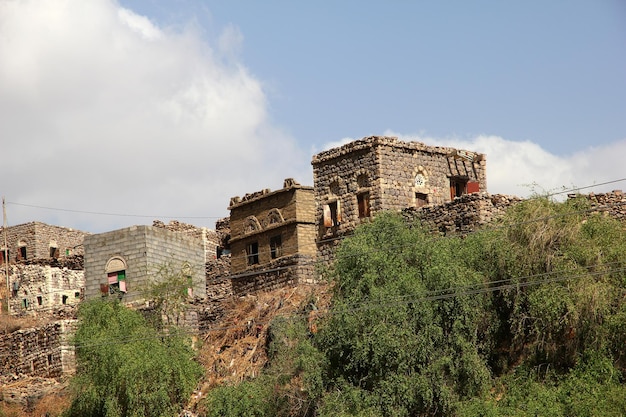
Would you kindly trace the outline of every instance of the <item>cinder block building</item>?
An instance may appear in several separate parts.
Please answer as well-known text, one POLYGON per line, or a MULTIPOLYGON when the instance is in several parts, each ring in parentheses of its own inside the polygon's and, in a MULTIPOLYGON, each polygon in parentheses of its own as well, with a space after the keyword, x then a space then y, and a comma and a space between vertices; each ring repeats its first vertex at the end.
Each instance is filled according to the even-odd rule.
POLYGON ((292 179, 285 179, 282 189, 274 191, 267 189, 240 197, 232 197, 230 204, 230 236, 231 266, 230 271, 234 293, 249 292, 275 285, 283 285, 288 282, 300 282, 313 280, 315 252, 315 213, 314 190, 309 186, 303 186, 292 179))
POLYGON ((486 160, 483 154, 446 147, 428 146, 419 142, 403 142, 394 137, 371 136, 315 155, 312 160, 316 209, 316 234, 318 253, 322 260, 329 260, 338 238, 350 233, 362 222, 368 220, 374 213, 386 210, 399 211, 408 207, 420 207, 447 203, 465 194, 486 191, 486 160))
POLYGON ((98 297, 118 297, 128 304, 142 304, 145 300, 145 291, 151 283, 163 278, 159 276, 159 270, 165 265, 170 265, 171 269, 188 272, 190 281, 188 292, 189 296, 206 298, 205 263, 205 250, 202 240, 189 235, 154 226, 132 226, 119 230, 91 235, 85 238, 84 244, 85 256, 85 295, 86 299, 98 297))

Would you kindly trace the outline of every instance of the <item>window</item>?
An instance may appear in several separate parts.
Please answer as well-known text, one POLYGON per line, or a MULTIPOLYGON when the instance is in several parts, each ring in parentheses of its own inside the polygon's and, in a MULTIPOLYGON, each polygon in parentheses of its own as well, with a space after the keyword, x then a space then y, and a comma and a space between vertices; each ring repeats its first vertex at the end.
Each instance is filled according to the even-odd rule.
POLYGON ((270 238, 270 249, 271 259, 275 259, 281 257, 282 255, 282 239, 281 235, 277 235, 270 238))
POLYGON ((20 246, 19 249, 19 259, 26 260, 27 258, 27 253, 26 246, 20 246))
POLYGON ((125 271, 116 271, 114 272, 110 272, 107 274, 108 282, 108 293, 111 295, 119 293, 127 293, 126 280, 126 276, 125 271))
POLYGON ((450 190, 451 200, 454 200, 455 197, 459 197, 467 193, 467 183, 468 183, 467 179, 457 178, 450 178, 450 190))
POLYGON ((358 207, 359 218, 363 218, 370 217, 370 209, 369 192, 365 192, 357 195, 357 199, 358 207))
POLYGON ((336 201, 330 202, 324 206, 323 218, 324 220, 324 226, 327 227, 339 226, 341 222, 341 216, 340 201, 338 200, 336 201))
POLYGON ((6 260, 10 258, 10 251, 3 248, 1 252, 0 259, 0 265, 8 261, 6 260))
POLYGON ((57 259, 59 256, 59 249, 56 247, 51 246, 50 249, 50 257, 53 258, 57 259))
POLYGON ((38 296, 36 297, 37 301, 37 303, 40 307, 43 303, 43 301, 42 296, 38 296))
POLYGON ((428 203, 428 195, 423 193, 415 193, 415 203, 416 207, 423 207, 427 205, 428 203))
POLYGON ((65 305, 66 305, 68 300, 68 296, 67 295, 63 295, 62 298, 62 304, 65 305))
POLYGON ((247 263, 248 265, 252 265, 259 264, 258 242, 255 241, 247 245, 246 249, 247 259, 247 263))

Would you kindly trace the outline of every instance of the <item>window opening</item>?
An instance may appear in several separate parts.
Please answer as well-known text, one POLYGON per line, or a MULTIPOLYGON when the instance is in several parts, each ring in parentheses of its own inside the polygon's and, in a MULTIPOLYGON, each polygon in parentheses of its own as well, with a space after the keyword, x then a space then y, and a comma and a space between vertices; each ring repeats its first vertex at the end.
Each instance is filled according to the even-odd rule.
POLYGON ((246 251, 247 255, 247 261, 248 265, 260 264, 259 263, 258 242, 255 241, 247 245, 246 251))
POLYGON ((19 249, 19 255, 20 259, 25 260, 27 259, 27 253, 26 246, 20 246, 19 249))
POLYGON ((6 249, 3 248, 1 253, 0 260, 0 265, 8 261, 6 260, 10 258, 10 251, 6 249))
POLYGON ((74 295, 75 298, 78 299, 80 298, 80 292, 75 292, 74 295))
POLYGON ((23 299, 22 302, 22 308, 27 309, 29 305, 28 299, 23 299))
POLYGON ((428 203, 428 195, 424 193, 415 193, 415 197, 416 207, 423 207, 427 205, 428 203))
POLYGON ((282 239, 281 235, 277 235, 270 238, 270 249, 271 259, 275 259, 282 256, 282 239))
POLYGON ((324 206, 324 226, 327 227, 339 226, 341 222, 341 213, 340 204, 339 200, 330 202, 324 206))
POLYGON ((37 296, 37 302, 39 306, 41 306, 43 302, 42 296, 37 296))
POLYGON ((450 193, 452 201, 456 197, 460 197, 467 193, 467 180, 458 178, 450 178, 450 193))
POLYGON ((51 245, 50 250, 50 257, 53 258, 57 259, 59 256, 59 249, 56 247, 52 247, 51 245))
POLYGON ((364 192, 366 193, 361 193, 357 195, 357 199, 358 207, 359 218, 371 217, 370 216, 370 207, 369 192, 364 192))
POLYGON ((111 295, 118 293, 125 293, 127 292, 125 271, 124 270, 120 271, 110 272, 107 274, 108 282, 108 293, 111 295))
POLYGON ((62 304, 65 305, 67 304, 68 297, 67 295, 63 295, 62 298, 62 304))

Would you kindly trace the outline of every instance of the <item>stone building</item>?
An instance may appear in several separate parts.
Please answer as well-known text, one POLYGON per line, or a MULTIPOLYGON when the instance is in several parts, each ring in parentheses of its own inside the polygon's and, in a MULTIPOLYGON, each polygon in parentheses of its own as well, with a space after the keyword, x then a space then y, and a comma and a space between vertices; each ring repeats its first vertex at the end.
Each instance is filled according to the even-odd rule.
POLYGON ((231 257, 230 272, 234 293, 244 293, 285 283, 308 282, 313 281, 314 261, 316 253, 315 238, 315 204, 313 187, 303 186, 292 179, 286 179, 282 189, 273 192, 268 189, 239 197, 232 197, 230 204, 230 237, 229 242, 231 257))
MULTIPOLYGON (((79 303, 84 287, 84 275, 82 269, 83 240, 88 233, 68 228, 50 225, 39 222, 30 222, 23 224, 0 229, 2 245, 0 259, 0 270, 1 282, 6 286, 6 272, 9 271, 9 306, 11 314, 23 314, 52 312, 55 308, 79 303), (5 233, 7 245, 4 245, 5 233), (8 260, 9 265, 4 264, 8 260)), ((6 303, 6 292, 1 301, 6 303)))
POLYGON ((85 297, 89 299, 102 296, 120 297, 125 303, 139 305, 145 302, 144 294, 151 283, 163 278, 158 271, 167 265, 173 270, 189 274, 190 281, 188 291, 190 297, 206 298, 205 269, 205 250, 201 240, 189 235, 154 226, 132 226, 124 229, 87 236, 84 241, 85 259, 85 297))
POLYGON ((377 212, 388 210, 399 211, 408 207, 421 207, 439 205, 449 202, 465 194, 486 191, 486 155, 447 147, 428 146, 419 142, 403 142, 394 137, 371 136, 314 155, 312 160, 316 208, 316 236, 320 260, 329 260, 338 239, 352 232, 361 222, 366 221, 377 212))
POLYGON ((82 247, 83 239, 88 233, 68 228, 50 225, 39 222, 31 222, 20 225, 12 226, 6 228, 6 233, 7 247, 4 246, 4 229, 0 226, 0 236, 3 238, 0 244, 2 253, 0 256, 0 264, 4 263, 7 255, 9 262, 14 262, 31 260, 36 259, 57 259, 73 255, 78 255, 82 254, 82 247))

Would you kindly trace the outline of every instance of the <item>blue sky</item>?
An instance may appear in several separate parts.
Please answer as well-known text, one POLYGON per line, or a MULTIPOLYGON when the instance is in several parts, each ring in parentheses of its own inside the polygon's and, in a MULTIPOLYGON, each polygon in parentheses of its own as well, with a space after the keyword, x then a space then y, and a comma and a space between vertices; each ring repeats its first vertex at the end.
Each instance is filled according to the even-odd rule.
POLYGON ((199 1, 128 1, 122 3, 166 25, 195 20, 206 39, 213 42, 225 27, 232 25, 241 33, 240 61, 265 85, 271 116, 302 144, 316 146, 341 137, 359 137, 391 130, 438 136, 499 135, 515 141, 532 140, 553 153, 564 154, 625 138, 626 131, 626 3, 619 1, 447 1, 437 2, 415 1, 376 2, 199 1))
MULTIPOLYGON (((228 198, 265 188, 279 189, 284 178, 293 177, 305 184, 312 184, 311 155, 336 144, 365 136, 387 134, 435 145, 455 146, 487 153, 489 192, 524 195, 530 192, 586 186, 626 178, 623 160, 626 147, 626 4, 622 1, 457 1, 331 2, 155 0, 51 0, 47 2, 0 0, 0 144, 5 162, 0 165, 0 193, 6 197, 9 224, 38 220, 94 232, 173 218, 208 227, 227 214, 228 198)), ((626 189, 623 181, 585 190, 626 189)))

